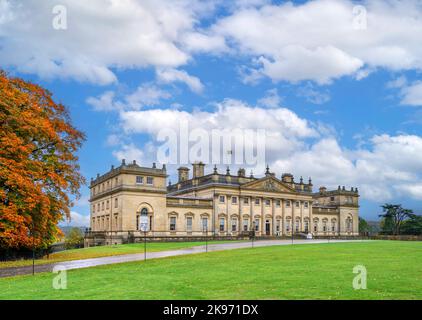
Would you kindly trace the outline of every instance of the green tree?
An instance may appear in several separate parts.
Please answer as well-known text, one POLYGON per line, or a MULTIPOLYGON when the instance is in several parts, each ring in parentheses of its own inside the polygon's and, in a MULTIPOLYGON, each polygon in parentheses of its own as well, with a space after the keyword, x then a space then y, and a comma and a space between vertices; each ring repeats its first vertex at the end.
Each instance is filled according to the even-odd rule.
POLYGON ((404 221, 412 215, 413 211, 409 209, 405 209, 400 205, 386 204, 381 206, 383 209, 383 214, 378 216, 382 218, 381 225, 382 229, 382 233, 387 234, 399 235, 404 221))
POLYGON ((401 230, 402 234, 413 235, 422 235, 422 216, 413 214, 411 214, 407 220, 403 223, 401 230))
POLYGON ((368 224, 366 220, 361 217, 359 217, 359 232, 362 234, 367 234, 371 232, 371 228, 368 224))
POLYGON ((65 239, 65 248, 68 249, 78 248, 82 246, 84 238, 82 233, 80 229, 78 228, 72 228, 69 232, 65 239))

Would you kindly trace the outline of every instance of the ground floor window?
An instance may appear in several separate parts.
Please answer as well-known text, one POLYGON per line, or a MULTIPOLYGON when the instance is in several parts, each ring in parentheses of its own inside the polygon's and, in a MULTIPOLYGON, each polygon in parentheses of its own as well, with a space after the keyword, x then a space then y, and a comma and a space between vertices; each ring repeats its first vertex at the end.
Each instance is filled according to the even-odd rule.
POLYGON ((279 232, 280 232, 281 228, 281 222, 282 221, 278 220, 276 222, 276 231, 279 232))
POLYGON ((307 221, 305 221, 304 225, 305 229, 305 233, 308 233, 309 231, 309 222, 307 221))
POLYGON ((202 218, 202 227, 203 231, 207 231, 208 229, 208 218, 202 218))
POLYGON ((347 218, 346 223, 346 228, 347 232, 351 232, 352 230, 352 220, 351 218, 347 218))
POLYGON ((297 219, 295 227, 295 232, 299 232, 300 224, 300 223, 297 219))
POLYGON ((225 228, 225 220, 226 219, 222 218, 220 220, 220 232, 224 232, 225 228))
POLYGON ((318 230, 318 226, 317 222, 314 222, 314 232, 317 232, 318 230))
POLYGON ((327 224, 324 220, 323 225, 323 232, 326 232, 327 230, 327 224))
POLYGON ((248 231, 248 219, 244 219, 243 222, 243 231, 248 231))
POLYGON ((170 231, 176 231, 176 217, 170 217, 170 231))
POLYGON ((331 225, 332 232, 335 232, 336 230, 336 222, 334 221, 332 221, 332 227, 331 225))
POLYGON ((232 219, 232 232, 236 232, 237 230, 237 219, 232 219))
POLYGON ((259 231, 259 219, 255 219, 255 231, 259 231))
POLYGON ((187 217, 186 220, 186 229, 188 232, 192 232, 192 217, 187 217))
POLYGON ((290 222, 288 219, 286 222, 286 232, 290 232, 290 222))

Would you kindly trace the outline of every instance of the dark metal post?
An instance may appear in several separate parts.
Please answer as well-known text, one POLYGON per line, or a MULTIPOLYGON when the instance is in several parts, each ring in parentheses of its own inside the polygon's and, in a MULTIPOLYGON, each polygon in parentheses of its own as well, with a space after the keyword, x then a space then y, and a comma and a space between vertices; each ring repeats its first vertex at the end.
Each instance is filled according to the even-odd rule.
POLYGON ((35 253, 34 238, 33 241, 32 256, 32 275, 36 274, 35 273, 35 253))
POLYGON ((34 234, 35 228, 34 221, 32 221, 32 275, 36 274, 35 273, 35 236, 34 238, 35 232, 34 234))

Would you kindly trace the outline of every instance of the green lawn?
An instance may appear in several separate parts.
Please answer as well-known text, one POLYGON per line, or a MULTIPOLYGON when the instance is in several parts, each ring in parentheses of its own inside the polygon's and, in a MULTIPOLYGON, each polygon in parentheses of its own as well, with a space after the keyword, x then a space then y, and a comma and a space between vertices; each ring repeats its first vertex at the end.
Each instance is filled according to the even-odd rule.
POLYGON ((422 299, 422 242, 374 241, 373 242, 335 243, 254 248, 191 255, 99 267, 69 271, 67 275, 68 285, 67 290, 56 290, 52 288, 52 280, 55 274, 47 274, 0 279, 0 299, 422 299), (368 270, 367 290, 354 290, 352 286, 353 279, 356 275, 352 272, 355 265, 364 265, 368 270))
MULTIPOLYGON (((138 253, 144 253, 144 243, 138 243, 136 244, 131 244, 107 246, 103 246, 80 249, 68 250, 51 254, 49 258, 45 257, 43 259, 39 259, 34 262, 37 264, 46 264, 66 261, 84 259, 118 255, 138 253)), ((172 242, 170 243, 147 243, 147 251, 151 252, 156 251, 163 251, 167 250, 187 248, 201 245, 205 245, 205 242, 172 242)), ((15 267, 32 265, 32 260, 19 260, 15 261, 0 261, 0 268, 15 267)), ((223 243, 228 241, 210 241, 208 244, 223 243)))

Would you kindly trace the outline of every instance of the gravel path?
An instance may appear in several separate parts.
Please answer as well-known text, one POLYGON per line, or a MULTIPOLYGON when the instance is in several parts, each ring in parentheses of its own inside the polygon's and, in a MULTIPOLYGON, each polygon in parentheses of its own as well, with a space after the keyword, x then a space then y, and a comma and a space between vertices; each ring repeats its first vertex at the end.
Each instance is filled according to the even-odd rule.
MULTIPOLYGON (((35 273, 48 272, 52 272, 55 267, 59 267, 66 270, 78 269, 105 265, 138 261, 144 260, 144 253, 137 254, 131 254, 114 256, 97 258, 69 261, 51 264, 35 265, 35 273)), ((204 245, 189 248, 156 252, 147 252, 146 259, 154 259, 175 256, 192 254, 205 252, 206 248, 204 245)), ((218 244, 212 244, 208 245, 208 252, 247 248, 252 247, 252 242, 248 241, 249 242, 238 242, 218 244)), ((32 266, 25 266, 23 267, 13 267, 0 269, 0 278, 22 275, 32 274, 32 266)), ((253 243, 254 247, 258 247, 284 245, 290 245, 292 244, 291 240, 260 240, 253 243)), ((348 242, 355 242, 360 240, 294 240, 294 244, 310 244, 348 242)))

